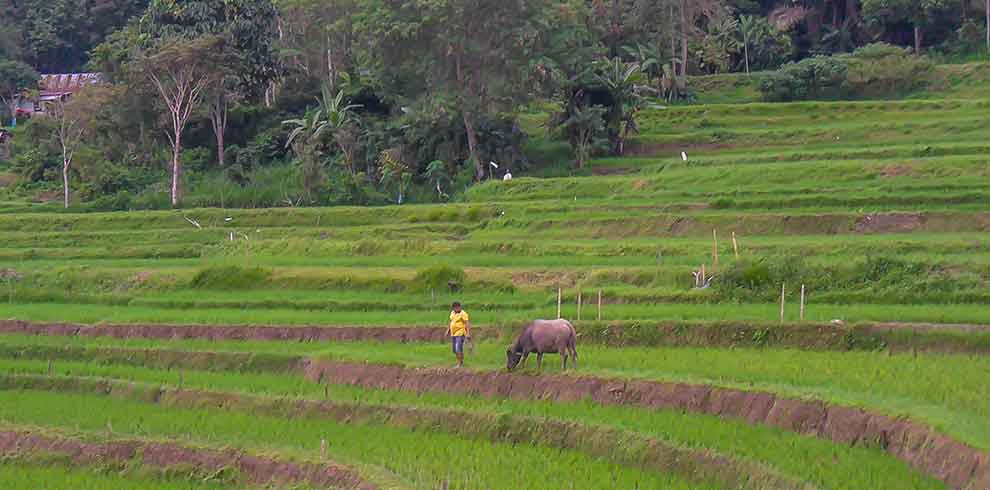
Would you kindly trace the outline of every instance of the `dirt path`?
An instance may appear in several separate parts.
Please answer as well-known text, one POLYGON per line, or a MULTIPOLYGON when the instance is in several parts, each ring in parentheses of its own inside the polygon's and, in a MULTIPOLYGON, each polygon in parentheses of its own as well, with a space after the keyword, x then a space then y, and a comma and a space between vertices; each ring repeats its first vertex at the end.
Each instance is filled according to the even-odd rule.
POLYGON ((246 479, 246 483, 266 487, 272 483, 292 486, 301 483, 321 488, 334 488, 362 490, 376 490, 376 486, 362 480, 358 474, 352 470, 338 465, 297 464, 280 461, 266 457, 250 455, 234 450, 213 450, 188 447, 172 443, 156 442, 137 440, 105 440, 98 442, 37 431, 12 428, 0 428, 0 453, 5 457, 20 457, 41 456, 54 454, 67 458, 72 465, 102 465, 109 461, 126 464, 137 461, 148 467, 187 470, 191 467, 196 473, 211 474, 230 468, 236 469, 240 478, 246 479))
POLYGON ((534 444, 578 451, 621 464, 664 473, 674 473, 692 481, 715 481, 725 488, 744 489, 815 490, 813 485, 788 479, 757 463, 739 460, 706 450, 682 448, 660 440, 621 430, 535 417, 523 417, 465 411, 381 405, 338 403, 325 401, 276 399, 253 395, 200 390, 164 388, 158 385, 86 378, 30 376, 21 375, 0 377, 0 389, 31 389, 64 392, 79 392, 185 408, 213 407, 225 410, 245 411, 279 417, 301 418, 327 418, 346 424, 377 423, 413 430, 444 431, 455 435, 491 441, 534 444))

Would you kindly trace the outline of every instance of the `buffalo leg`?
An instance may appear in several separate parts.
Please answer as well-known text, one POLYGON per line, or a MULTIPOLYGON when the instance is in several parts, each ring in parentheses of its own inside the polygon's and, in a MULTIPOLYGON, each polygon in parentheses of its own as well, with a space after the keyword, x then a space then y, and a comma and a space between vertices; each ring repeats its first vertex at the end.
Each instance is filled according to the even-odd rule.
POLYGON ((537 358, 538 370, 541 371, 542 369, 542 365, 543 353, 539 353, 537 354, 537 358))
POLYGON ((567 363, 568 355, 566 350, 562 350, 561 354, 562 360, 562 370, 566 371, 567 367, 567 363))

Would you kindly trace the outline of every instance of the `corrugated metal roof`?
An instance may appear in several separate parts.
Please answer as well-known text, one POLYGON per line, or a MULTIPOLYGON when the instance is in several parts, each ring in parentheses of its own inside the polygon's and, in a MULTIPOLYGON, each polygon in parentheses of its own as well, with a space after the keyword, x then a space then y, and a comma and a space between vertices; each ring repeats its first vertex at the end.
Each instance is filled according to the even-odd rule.
POLYGON ((39 83, 42 95, 52 95, 67 94, 75 92, 88 85, 97 85, 103 83, 103 76, 99 73, 71 73, 67 74, 42 74, 39 83))

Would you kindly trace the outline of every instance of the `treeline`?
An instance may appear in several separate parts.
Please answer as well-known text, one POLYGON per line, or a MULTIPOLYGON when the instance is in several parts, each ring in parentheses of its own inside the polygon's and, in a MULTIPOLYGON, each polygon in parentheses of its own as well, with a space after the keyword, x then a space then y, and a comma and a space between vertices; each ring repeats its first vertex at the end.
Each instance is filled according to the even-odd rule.
POLYGON ((958 59, 985 53, 990 41, 985 29, 987 0, 502 0, 225 0, 10 0, 0 20, 0 90, 7 121, 16 114, 16 101, 36 96, 38 72, 100 71, 108 84, 84 90, 16 128, 6 164, 21 177, 10 193, 28 194, 61 188, 65 206, 105 209, 229 206, 249 207, 420 202, 452 199, 473 183, 527 170, 536 151, 519 121, 522 109, 542 102, 548 138, 567 141, 576 167, 595 155, 621 155, 647 100, 660 98, 672 103, 692 99, 688 75, 777 70, 759 82, 767 100, 846 96, 867 90, 909 90, 934 57, 958 59), (891 68, 877 75, 878 59, 891 68), (881 40, 908 50, 875 44, 881 40))

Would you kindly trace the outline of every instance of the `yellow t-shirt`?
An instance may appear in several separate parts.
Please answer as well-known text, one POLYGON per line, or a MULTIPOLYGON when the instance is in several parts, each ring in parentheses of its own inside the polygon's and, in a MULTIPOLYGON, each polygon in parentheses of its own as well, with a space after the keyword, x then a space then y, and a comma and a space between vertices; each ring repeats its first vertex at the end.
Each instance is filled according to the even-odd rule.
POLYGON ((467 332, 467 324, 469 320, 469 314, 463 310, 459 313, 457 313, 452 311, 450 315, 450 336, 466 336, 467 332))

